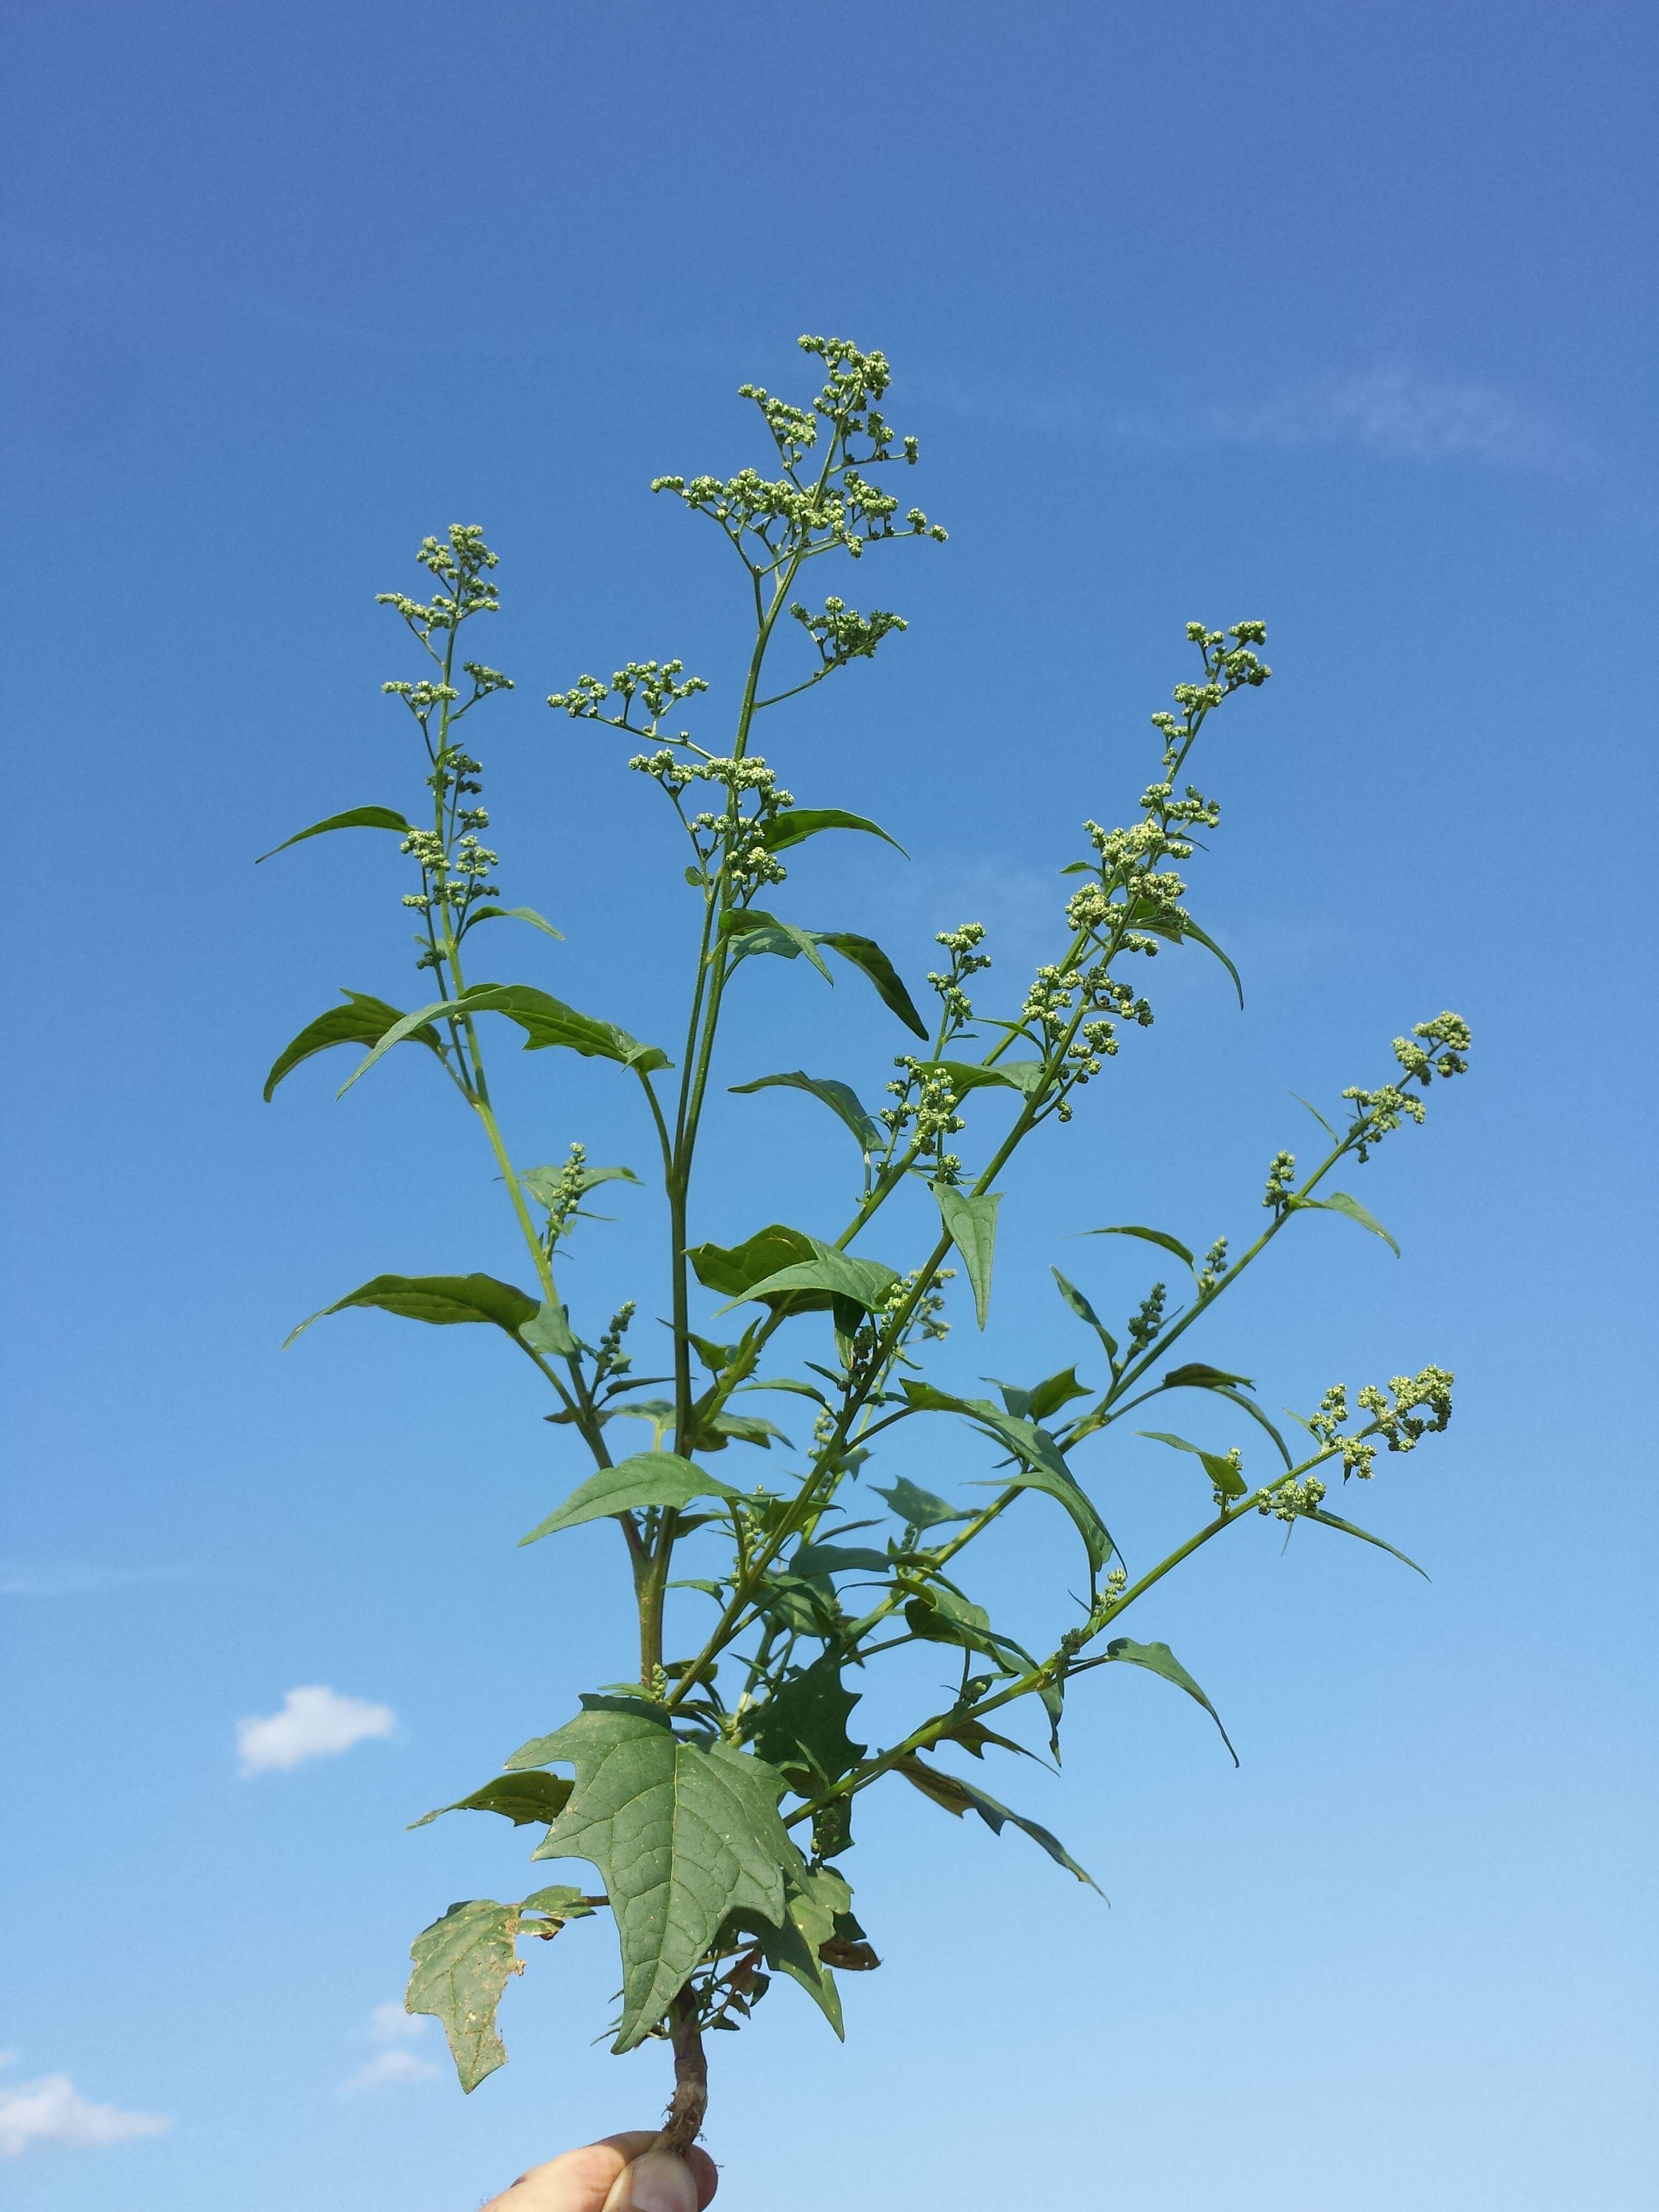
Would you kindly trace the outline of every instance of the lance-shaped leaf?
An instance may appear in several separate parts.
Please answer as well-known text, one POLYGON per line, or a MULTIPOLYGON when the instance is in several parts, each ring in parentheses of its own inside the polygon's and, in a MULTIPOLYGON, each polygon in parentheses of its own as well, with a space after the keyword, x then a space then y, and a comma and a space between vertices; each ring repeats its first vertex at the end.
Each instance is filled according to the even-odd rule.
POLYGON ((875 1494, 886 1499, 896 1516, 920 1532, 933 1526, 967 1520, 973 1516, 967 1510, 952 1507, 947 1502, 903 1477, 898 1477, 891 1487, 884 1489, 872 1485, 875 1494))
POLYGON ((459 1801, 434 1809, 410 1825, 410 1830, 432 1823, 449 1811, 472 1808, 500 1814, 516 1825, 550 1824, 567 1804, 574 1785, 567 1779, 535 1770, 497 1776, 459 1801))
POLYGON ((1293 1458, 1279 1429, 1255 1402, 1243 1393, 1255 1388, 1250 1379, 1216 1369, 1203 1363, 1191 1363, 1166 1373, 1163 1379, 1163 1389, 1202 1389, 1223 1399, 1245 1413, 1266 1431, 1276 1445, 1288 1469, 1294 1465, 1293 1458))
POLYGON ((980 1087, 1006 1087, 1029 1098, 1041 1084, 1044 1064, 1040 1060, 1011 1060, 991 1064, 939 1060, 921 1063, 922 1074, 942 1074, 948 1078, 954 1093, 960 1097, 980 1087))
POLYGON ((899 1279, 894 1270, 878 1261, 854 1257, 813 1240, 813 1257, 782 1267, 729 1299, 722 1312, 745 1300, 764 1300, 799 1293, 813 1294, 816 1303, 842 1299, 872 1315, 883 1311, 899 1279))
POLYGON ((1244 1495, 1249 1486, 1238 1468, 1224 1455, 1210 1452, 1171 1432, 1140 1431, 1141 1435, 1196 1457, 1200 1461, 1213 1486, 1223 1497, 1230 1498, 1244 1495))
POLYGON ((1150 908, 1142 902, 1130 917, 1135 927, 1147 930, 1173 943, 1182 944, 1189 938, 1210 951, 1225 968, 1234 984, 1241 1010, 1245 1003, 1241 978, 1237 966, 1224 951, 1190 916, 1183 915, 1177 920, 1164 909, 1150 908))
POLYGON ((385 1034, 342 1089, 349 1090, 386 1051, 416 1028, 441 1017, 500 1013, 513 1021, 526 1032, 526 1051, 560 1047, 635 1068, 643 1076, 672 1064, 657 1047, 642 1044, 617 1024, 584 1015, 550 994, 524 985, 477 984, 452 1000, 439 1000, 404 1018, 385 1034))
POLYGON ((883 1001, 913 1033, 927 1042, 929 1029, 917 1010, 905 986, 882 948, 873 940, 852 932, 817 933, 817 942, 830 948, 867 976, 883 1001))
POLYGON ((978 1323, 982 1331, 987 1322, 1000 1193, 978 1194, 950 1184, 936 1182, 932 1187, 944 1226, 963 1261, 974 1294, 978 1323))
POLYGON ((1115 1368, 1118 1347, 1117 1341, 1101 1322, 1085 1296, 1055 1268, 1050 1268, 1063 1299, 1073 1314, 1095 1331, 1115 1368))
POLYGON ((866 1155, 879 1148, 885 1141, 884 1132, 867 1112, 851 1087, 834 1079, 814 1078, 799 1071, 771 1074, 745 1084, 729 1086, 735 1095, 750 1094, 771 1087, 786 1087, 802 1091, 823 1102, 850 1130, 866 1155))
POLYGON ((1162 1643, 1141 1644, 1128 1638, 1117 1638, 1108 1644, 1105 1656, 1108 1661, 1131 1663, 1151 1671, 1178 1686, 1205 1710, 1215 1723, 1237 1766, 1240 1763, 1217 1711, 1200 1686, 1176 1658, 1169 1646, 1162 1643))
POLYGON ((538 1302, 513 1286, 481 1273, 460 1276, 446 1275, 416 1278, 391 1274, 380 1275, 300 1323, 285 1340, 284 1349, 318 1319, 355 1307, 376 1309, 434 1325, 490 1322, 513 1335, 539 1310, 538 1302))
POLYGON ((717 1496, 730 1500, 743 1494, 680 1455, 669 1451, 658 1450, 635 1455, 611 1468, 601 1469, 579 1486, 561 1506, 520 1540, 521 1547, 580 1524, 647 1507, 681 1509, 699 1497, 717 1496))
POLYGON ((1189 1267, 1194 1266, 1194 1255, 1183 1243, 1166 1232, 1140 1225, 1127 1224, 1097 1229, 1080 1233, 1090 1235, 1124 1235, 1145 1241, 1168 1250, 1189 1267))
POLYGON ((1095 1507, 1072 1474, 1053 1437, 1033 1422, 1018 1419, 988 1401, 960 1399, 927 1384, 906 1379, 902 1385, 906 1399, 917 1410, 951 1411, 967 1418, 1014 1453, 1019 1463, 1016 1470, 999 1476, 995 1487, 1036 1487, 1062 1504, 1083 1538, 1092 1570, 1098 1572, 1115 1547, 1095 1507))
POLYGON ((1426 1578, 1431 1579, 1417 1562, 1384 1540, 1320 1507, 1316 1509, 1304 1509, 1297 1517, 1312 1520, 1333 1528, 1385 1551, 1426 1578))
POLYGON ((714 1739, 678 1739, 663 1709, 640 1700, 588 1695, 580 1715, 552 1735, 527 1744, 507 1763, 511 1769, 569 1762, 576 1770, 572 1801, 532 1856, 582 1858, 599 1868, 617 1925, 623 1965, 623 2012, 614 2049, 621 2052, 636 2045, 660 2020, 729 1913, 748 1909, 778 1927, 784 1914, 784 1870, 796 1853, 775 1809, 784 1778, 770 1766, 714 1739))
POLYGON ((463 934, 485 921, 499 918, 514 918, 520 920, 558 940, 563 941, 563 933, 537 910, 526 905, 503 908, 492 903, 471 908, 466 915, 463 934))
POLYGON ((905 849, 873 820, 838 809, 793 809, 775 814, 757 826, 758 841, 770 852, 783 850, 826 830, 842 830, 873 835, 903 853, 905 849))
POLYGON ((483 1899, 457 1904, 414 1940, 410 1953, 414 1968, 405 1996, 405 2009, 412 2014, 432 2014, 441 2021, 464 2093, 470 2094, 483 2078, 506 2063, 507 2054, 495 2024, 496 2008, 508 1977, 519 1969, 515 1942, 523 1907, 483 1899))
POLYGON ((897 1762, 895 1770, 933 1802, 959 1818, 971 1809, 997 1834, 1010 1822, 1031 1838, 1057 1863, 1084 1883, 1098 1890, 1098 1886, 1050 1831, 1011 1810, 969 1782, 926 1764, 919 1756, 911 1753, 897 1762))
MULTIPOLYGON (((267 1103, 287 1073, 309 1057, 340 1044, 378 1045, 389 1030, 407 1022, 404 1012, 375 997, 347 990, 343 992, 347 1005, 329 1010, 302 1029, 278 1056, 264 1081, 264 1097, 267 1103)), ((443 1060, 446 1048, 439 1031, 427 1024, 404 1030, 405 1039, 428 1047, 443 1060)))
POLYGON ((411 826, 399 812, 386 807, 368 805, 351 809, 314 823, 283 841, 279 846, 259 856, 256 865, 282 851, 314 836, 341 830, 360 828, 391 831, 407 836, 411 826))
POLYGON ((1305 1197, 1291 1194, 1288 1201, 1292 1209, 1330 1211, 1345 1216, 1385 1242, 1398 1257, 1400 1248, 1395 1239, 1355 1198, 1346 1193, 1333 1191, 1326 1197, 1305 1197))
POLYGON ((886 1572, 893 1563, 889 1554, 869 1547, 846 1546, 830 1542, 810 1542, 798 1545, 788 1563, 791 1571, 806 1576, 832 1575, 840 1572, 886 1572))
POLYGON ((843 1684, 840 1656, 827 1651, 806 1668, 788 1674, 763 1707, 754 1740, 759 1756, 783 1774, 789 1786, 805 1796, 842 1778, 865 1756, 866 1746, 851 1741, 845 1725, 860 1696, 843 1684))

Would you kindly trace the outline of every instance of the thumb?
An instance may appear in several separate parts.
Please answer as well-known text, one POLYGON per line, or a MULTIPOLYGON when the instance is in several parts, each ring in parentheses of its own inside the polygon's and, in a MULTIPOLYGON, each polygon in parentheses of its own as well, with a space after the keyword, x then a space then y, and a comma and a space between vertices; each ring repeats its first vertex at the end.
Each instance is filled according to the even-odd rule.
POLYGON ((605 2201, 604 2212, 699 2212, 699 2191, 690 2167, 680 2159, 666 2152, 650 2151, 631 2164, 619 2175, 605 2201))

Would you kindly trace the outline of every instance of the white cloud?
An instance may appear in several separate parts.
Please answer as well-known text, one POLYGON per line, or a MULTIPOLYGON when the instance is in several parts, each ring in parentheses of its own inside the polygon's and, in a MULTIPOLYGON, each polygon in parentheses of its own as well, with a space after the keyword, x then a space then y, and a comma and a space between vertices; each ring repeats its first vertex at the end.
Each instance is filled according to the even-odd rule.
POLYGON ((342 2085, 342 2094, 359 2094, 432 2077, 440 2071, 438 2066, 409 2045, 423 2043, 432 2023, 425 2015, 410 2015, 396 2000, 376 2005, 368 2020, 368 2033, 372 2040, 392 2047, 383 2049, 342 2085))
POLYGON ((97 1594, 112 1589, 159 1583, 190 1582, 204 1578, 197 1568, 176 1566, 118 1568, 84 1563, 35 1563, 11 1560, 0 1562, 0 1597, 47 1598, 97 1594))
POLYGON ((15 2156, 39 2144, 82 2148, 100 2146, 162 2133, 173 2124, 168 2118, 92 2103, 80 2095, 67 2075, 60 2074, 20 2084, 15 2089, 0 2092, 0 2156, 15 2156))
POLYGON ((281 1711, 271 1716, 246 1717, 237 1722, 236 1736, 241 1772, 246 1776, 270 1771, 289 1771, 309 1759, 344 1752, 360 1741, 390 1736, 396 1728, 395 1716, 387 1705, 340 1695, 328 1686, 312 1685, 289 1690, 281 1711))

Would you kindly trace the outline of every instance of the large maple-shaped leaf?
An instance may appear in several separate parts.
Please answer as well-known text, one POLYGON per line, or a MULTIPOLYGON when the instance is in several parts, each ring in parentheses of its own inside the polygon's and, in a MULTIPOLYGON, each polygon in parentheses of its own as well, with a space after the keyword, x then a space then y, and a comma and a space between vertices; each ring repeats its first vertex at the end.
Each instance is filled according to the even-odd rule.
POLYGON ((677 1737, 665 1711, 642 1700, 588 1694, 581 1715, 550 1735, 528 1742, 506 1763, 511 1770, 567 1762, 576 1768, 574 1796, 532 1856, 580 1858, 600 1869, 618 1929, 623 1963, 623 2010, 614 2049, 620 2052, 637 2045, 659 2020, 729 1914, 746 1909, 777 1927, 784 1919, 784 1870, 797 1856, 776 1811, 783 1778, 766 1763, 712 1739, 677 1737))

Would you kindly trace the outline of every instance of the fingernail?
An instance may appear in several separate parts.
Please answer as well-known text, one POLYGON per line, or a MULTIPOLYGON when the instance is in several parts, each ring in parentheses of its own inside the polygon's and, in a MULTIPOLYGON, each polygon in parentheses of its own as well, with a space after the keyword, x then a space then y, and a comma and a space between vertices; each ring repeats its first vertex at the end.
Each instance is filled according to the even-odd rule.
POLYGON ((688 2166, 679 2159, 665 2152, 648 2152, 629 2168, 629 2194, 627 2201, 631 2212, 697 2212, 698 2197, 696 2184, 688 2166))

